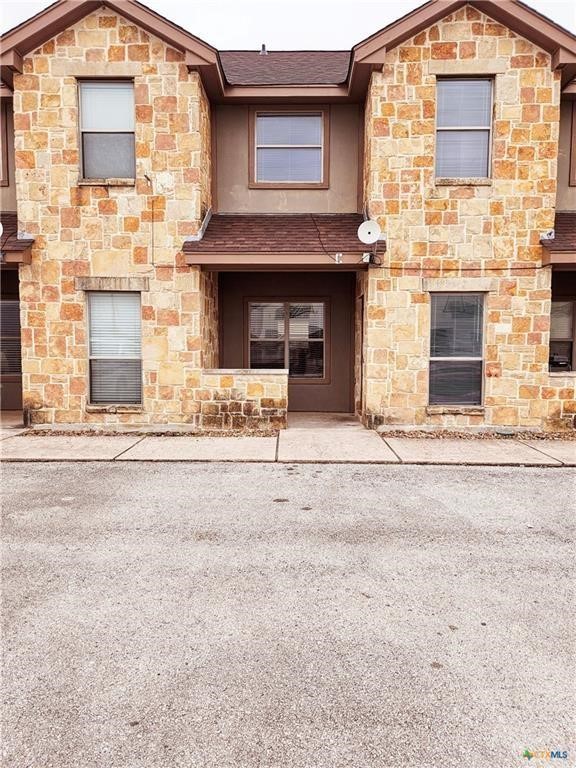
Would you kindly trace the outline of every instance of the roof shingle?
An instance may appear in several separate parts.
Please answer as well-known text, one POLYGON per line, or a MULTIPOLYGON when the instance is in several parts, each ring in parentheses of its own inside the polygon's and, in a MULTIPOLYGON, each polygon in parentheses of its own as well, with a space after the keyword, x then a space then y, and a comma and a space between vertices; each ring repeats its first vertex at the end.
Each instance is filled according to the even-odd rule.
POLYGON ((34 242, 34 238, 18 239, 18 229, 17 214, 13 212, 0 212, 0 221, 3 227, 3 232, 0 241, 0 251, 24 251, 31 247, 34 242))
POLYGON ((357 237, 357 230, 364 218, 359 214, 312 214, 256 215, 216 214, 211 218, 201 241, 185 241, 183 248, 184 252, 192 254, 279 253, 308 253, 313 254, 324 253, 333 254, 337 252, 362 254, 367 248, 357 237))
POLYGON ((571 211, 565 212, 561 211, 556 213, 555 222, 555 238, 552 240, 542 240, 542 245, 548 250, 554 252, 572 251, 576 252, 576 211, 571 211))
POLYGON ((265 85, 340 84, 346 81, 351 57, 350 51, 269 51, 265 56, 256 51, 221 51, 219 55, 226 78, 230 85, 265 85))

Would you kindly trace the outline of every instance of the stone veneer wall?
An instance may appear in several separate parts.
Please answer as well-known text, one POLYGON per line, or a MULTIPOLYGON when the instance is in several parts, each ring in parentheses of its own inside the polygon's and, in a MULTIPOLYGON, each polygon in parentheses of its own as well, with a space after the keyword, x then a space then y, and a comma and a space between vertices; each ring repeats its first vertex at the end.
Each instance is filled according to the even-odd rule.
POLYGON ((34 423, 67 422, 143 423, 202 422, 201 366, 217 364, 217 334, 214 330, 215 294, 213 278, 186 264, 180 249, 185 236, 195 233, 210 203, 210 108, 197 73, 188 72, 182 54, 109 10, 101 7, 24 58, 24 72, 14 78, 16 174, 20 228, 36 237, 31 264, 20 268, 24 405, 34 423), (148 277, 149 287, 142 295, 143 369, 143 407, 117 409, 88 407, 88 354, 85 292, 76 289, 75 277, 148 277), (137 178, 132 186, 80 184, 77 77, 133 77, 135 86, 137 178))
POLYGON ((266 370, 215 369, 203 371, 201 380, 202 388, 201 407, 202 425, 205 429, 262 430, 287 428, 288 371, 284 370, 266 370))
POLYGON ((554 226, 559 119, 560 76, 551 70, 549 55, 468 5, 387 53, 383 71, 372 75, 366 110, 365 192, 370 214, 377 217, 387 235, 387 250, 381 267, 369 271, 365 316, 364 417, 368 425, 395 424, 557 426, 574 413, 574 384, 561 381, 555 386, 547 371, 550 316, 550 268, 541 269, 540 233, 554 226), (446 289, 486 290, 484 410, 428 408, 428 364, 430 329, 429 287, 425 278, 446 278, 446 289), (490 74, 495 73, 492 170, 490 185, 435 184, 435 157, 436 75, 490 74), (469 278, 491 279, 484 288, 469 278))

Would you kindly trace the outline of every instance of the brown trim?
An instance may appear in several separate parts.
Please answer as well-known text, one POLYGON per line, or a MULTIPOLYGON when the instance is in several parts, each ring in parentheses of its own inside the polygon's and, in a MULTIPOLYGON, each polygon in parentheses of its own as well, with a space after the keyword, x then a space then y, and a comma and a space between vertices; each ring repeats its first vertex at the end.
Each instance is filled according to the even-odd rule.
POLYGON ((282 105, 271 108, 256 106, 250 106, 248 113, 248 140, 249 144, 248 151, 248 189, 329 189, 330 173, 330 105, 320 104, 313 109, 301 106, 295 107, 282 105), (313 182, 309 183, 299 182, 292 183, 288 182, 277 183, 273 182, 258 182, 256 178, 256 119, 259 113, 270 114, 276 113, 294 115, 314 115, 321 114, 323 128, 322 145, 323 175, 322 182, 313 182))
POLYGON ((358 152, 357 191, 357 211, 360 215, 364 212, 364 163, 365 141, 365 105, 362 104, 358 106, 359 115, 358 122, 359 129, 358 136, 358 152))
POLYGON ((31 264, 31 255, 32 245, 29 248, 21 250, 10 250, 2 249, 3 265, 12 264, 31 264))
POLYGON ((275 268, 288 266, 311 267, 325 266, 334 269, 345 267, 367 268, 367 264, 362 261, 362 253, 343 253, 341 263, 336 263, 329 255, 322 253, 289 252, 283 253, 276 252, 246 253, 239 252, 233 253, 201 253, 195 252, 186 254, 186 263, 190 265, 212 265, 219 264, 226 268, 240 266, 266 265, 267 268, 275 268))
POLYGON ((543 250, 542 261, 542 265, 546 266, 550 265, 554 266, 558 265, 576 267, 576 251, 552 251, 544 246, 543 250))
MULTIPOLYGON (((287 305, 299 303, 322 303, 324 307, 324 338, 322 339, 324 346, 323 366, 324 376, 315 378, 309 377, 292 377, 288 374, 288 384, 307 385, 322 385, 331 383, 331 350, 331 304, 329 296, 308 296, 304 297, 292 296, 287 297, 283 296, 247 297, 243 298, 243 360, 245 369, 250 369, 250 353, 249 344, 250 340, 249 329, 249 307, 251 303, 273 304, 277 303, 287 305)), ((289 313, 285 313, 284 323, 284 339, 278 341, 284 341, 285 348, 284 353, 284 361, 285 369, 289 369, 289 313)))
POLYGON ((569 172, 569 186, 576 186, 576 100, 572 104, 571 129, 570 155, 569 172))
POLYGON ((9 169, 8 146, 8 105, 7 100, 2 100, 0 103, 0 186, 4 187, 9 186, 9 169))

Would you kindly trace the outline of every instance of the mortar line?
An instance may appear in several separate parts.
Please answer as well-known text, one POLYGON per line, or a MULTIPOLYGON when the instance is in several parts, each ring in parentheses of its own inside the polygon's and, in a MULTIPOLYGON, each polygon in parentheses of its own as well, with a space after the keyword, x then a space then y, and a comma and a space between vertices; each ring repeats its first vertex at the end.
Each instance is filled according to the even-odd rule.
POLYGON ((133 444, 112 458, 112 461, 116 461, 117 459, 128 451, 135 447, 139 444, 144 440, 146 439, 147 435, 143 435, 142 437, 133 444))

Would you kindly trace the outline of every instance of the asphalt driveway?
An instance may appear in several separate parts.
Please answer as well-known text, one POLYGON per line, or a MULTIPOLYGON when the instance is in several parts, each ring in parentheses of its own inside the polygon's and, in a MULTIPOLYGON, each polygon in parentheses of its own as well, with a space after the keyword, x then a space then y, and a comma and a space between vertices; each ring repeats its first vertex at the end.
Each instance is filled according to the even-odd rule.
POLYGON ((342 465, 102 463, 7 463, 3 468, 4 512, 4 627, 3 730, 4 768, 273 768, 474 768, 522 766, 524 749, 569 749, 564 765, 574 765, 575 747, 571 735, 574 701, 573 511, 576 500, 576 473, 570 469, 342 465))

